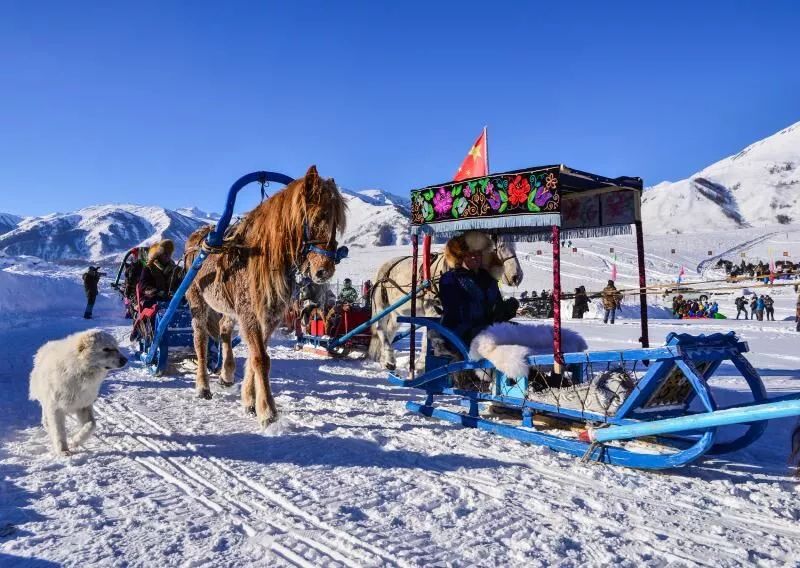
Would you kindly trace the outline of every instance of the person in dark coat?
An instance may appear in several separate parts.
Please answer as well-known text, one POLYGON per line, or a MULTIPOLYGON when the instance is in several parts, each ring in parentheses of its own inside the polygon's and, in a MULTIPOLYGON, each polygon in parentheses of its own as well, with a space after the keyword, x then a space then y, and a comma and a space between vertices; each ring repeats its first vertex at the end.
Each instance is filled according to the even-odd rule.
POLYGON ((774 314, 774 298, 773 300, 769 294, 764 297, 764 303, 765 313, 767 321, 775 321, 774 314))
POLYGON ((740 318, 740 314, 744 313, 745 320, 749 320, 747 309, 747 299, 743 296, 738 296, 735 301, 735 305, 737 309, 737 314, 736 319, 738 320, 740 318))
POLYGON ((575 294, 572 317, 575 319, 582 319, 584 314, 589 311, 589 300, 584 286, 581 286, 575 289, 575 294))
POLYGON ((99 267, 89 266, 88 270, 83 275, 83 281, 84 289, 87 300, 84 316, 85 319, 91 319, 94 305, 98 294, 98 286, 100 278, 103 273, 99 273, 99 267))
POLYGON ((502 299, 497 281, 488 272, 481 267, 482 252, 465 250, 459 264, 453 269, 444 273, 440 281, 440 295, 443 311, 442 324, 450 329, 468 345, 479 332, 493 323, 507 321, 514 317, 519 306, 518 302, 515 298, 502 299))
POLYGON ((141 299, 145 306, 149 306, 160 300, 167 300, 172 292, 180 282, 177 266, 171 257, 174 251, 174 243, 168 238, 150 247, 147 264, 142 269, 138 286, 141 299))

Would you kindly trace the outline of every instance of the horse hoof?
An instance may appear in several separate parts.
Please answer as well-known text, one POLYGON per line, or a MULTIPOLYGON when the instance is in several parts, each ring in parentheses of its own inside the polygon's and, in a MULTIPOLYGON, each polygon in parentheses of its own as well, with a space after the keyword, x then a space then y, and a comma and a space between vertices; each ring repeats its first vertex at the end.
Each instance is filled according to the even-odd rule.
POLYGON ((220 379, 219 383, 222 387, 227 388, 233 387, 234 385, 234 381, 228 382, 221 380, 220 379))
POLYGON ((391 363, 386 363, 385 366, 386 369, 390 371, 392 371, 396 370, 396 365, 391 363))
POLYGON ((245 413, 249 416, 255 417, 256 415, 256 410, 255 406, 248 406, 250 407, 245 407, 245 413))
POLYGON ((267 428, 271 424, 277 421, 278 415, 276 414, 272 414, 267 416, 261 417, 259 418, 259 422, 262 428, 267 428))
POLYGON ((211 389, 203 389, 197 392, 197 398, 208 400, 212 400, 212 394, 210 390, 211 389))

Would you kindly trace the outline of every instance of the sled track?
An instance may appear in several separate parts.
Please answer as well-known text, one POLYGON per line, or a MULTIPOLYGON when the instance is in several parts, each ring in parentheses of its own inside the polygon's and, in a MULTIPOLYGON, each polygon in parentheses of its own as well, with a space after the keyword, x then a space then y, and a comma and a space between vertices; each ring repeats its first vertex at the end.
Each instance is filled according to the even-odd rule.
POLYGON ((698 274, 703 275, 708 270, 708 266, 727 255, 730 255, 744 249, 760 243, 771 238, 780 232, 769 232, 771 233, 764 234, 739 244, 721 253, 705 259, 698 264, 697 271, 698 274))
MULTIPOLYGON (((764 539, 785 538, 796 542, 780 548, 791 550, 800 544, 800 527, 765 515, 756 507, 734 509, 726 502, 698 504, 668 492, 662 500, 652 493, 646 496, 626 490, 623 486, 626 470, 616 471, 596 463, 585 467, 600 470, 598 475, 585 476, 573 469, 563 470, 551 464, 519 461, 518 465, 532 470, 535 484, 515 478, 514 483, 506 483, 478 474, 462 474, 440 470, 435 475, 428 472, 416 472, 405 482, 410 483, 423 474, 434 483, 443 481, 454 486, 471 490, 501 504, 507 518, 516 519, 533 514, 542 520, 557 516, 565 504, 575 504, 580 511, 569 518, 575 533, 596 534, 598 516, 605 518, 620 532, 620 547, 637 547, 641 550, 651 550, 668 559, 706 566, 736 566, 752 561, 751 553, 764 539), (695 531, 683 526, 680 520, 689 516, 694 518, 703 531, 695 531), (609 516, 602 503, 617 502, 621 510, 609 516), (594 481, 606 474, 623 478, 594 481), (703 508, 703 505, 717 505, 719 510, 703 508), (685 551, 705 551, 700 555, 691 555, 685 551)), ((470 454, 494 458, 509 462, 509 454, 487 448, 469 440, 463 444, 470 454)), ((587 543, 583 550, 594 564, 608 564, 611 560, 601 547, 587 543)), ((777 555, 769 559, 782 565, 798 559, 777 555)))
MULTIPOLYGON (((268 488, 241 475, 218 459, 197 454, 193 444, 184 444, 168 439, 174 434, 146 416, 118 402, 102 400, 94 406, 104 424, 112 427, 115 437, 99 434, 99 439, 123 452, 134 455, 133 459, 150 472, 177 487, 189 497, 199 502, 212 512, 229 516, 233 527, 237 526, 250 537, 259 535, 260 545, 268 538, 269 544, 265 547, 292 565, 312 568, 318 566, 412 566, 380 546, 366 542, 353 535, 333 527, 322 519, 306 511, 296 501, 298 495, 288 495, 277 487, 268 488), (144 435, 126 433, 132 425, 144 435), (128 420, 123 422, 118 419, 124 415, 128 420), (143 451, 152 455, 140 456, 143 451)), ((388 547, 399 548, 408 543, 389 543, 388 547)))

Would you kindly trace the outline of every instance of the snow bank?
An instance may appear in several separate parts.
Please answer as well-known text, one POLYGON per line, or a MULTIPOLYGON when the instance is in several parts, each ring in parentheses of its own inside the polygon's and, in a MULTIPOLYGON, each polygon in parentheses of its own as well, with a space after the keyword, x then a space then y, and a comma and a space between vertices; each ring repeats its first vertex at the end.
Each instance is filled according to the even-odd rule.
MULTIPOLYGON (((626 300, 617 311, 615 317, 618 319, 640 319, 641 310, 637 299, 626 298, 626 300)), ((647 308, 648 317, 652 319, 672 319, 671 309, 661 305, 648 303, 647 308)), ((584 314, 584 319, 603 319, 604 315, 604 310, 601 300, 593 300, 589 306, 589 312, 584 314)), ((565 319, 572 319, 573 300, 562 301, 562 317, 565 319)))
MULTIPOLYGON (((7 327, 21 320, 40 315, 51 317, 59 315, 75 315, 82 314, 86 305, 86 301, 82 285, 71 278, 11 272, 7 270, 0 270, 0 327, 7 327)), ((99 295, 96 302, 95 313, 113 309, 113 301, 105 296, 99 295)))

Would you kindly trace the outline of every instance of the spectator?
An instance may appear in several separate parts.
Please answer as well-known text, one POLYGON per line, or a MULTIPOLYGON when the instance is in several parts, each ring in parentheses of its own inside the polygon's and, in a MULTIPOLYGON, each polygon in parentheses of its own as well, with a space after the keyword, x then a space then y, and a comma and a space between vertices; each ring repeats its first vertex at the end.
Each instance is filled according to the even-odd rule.
POLYGON ((764 299, 765 313, 766 313, 767 321, 775 321, 774 316, 774 301, 770 295, 766 295, 764 299))
POLYGON ((756 303, 756 313, 758 321, 763 321, 764 315, 765 303, 764 296, 762 295, 757 298, 756 303))
POLYGON ((573 307, 572 317, 576 319, 583 319, 584 313, 589 312, 589 300, 584 286, 581 286, 575 289, 575 295, 573 307))
POLYGON ((744 312, 745 320, 749 320, 747 309, 747 302, 745 296, 738 296, 735 301, 735 305, 737 309, 737 313, 736 317, 737 321, 740 317, 740 314, 744 312))
POLYGON ((604 324, 607 324, 610 316, 611 324, 615 324, 615 312, 619 307, 622 299, 622 295, 615 287, 614 280, 608 280, 608 284, 602 291, 601 296, 604 309, 604 324))
POLYGON ((84 315, 84 319, 92 319, 92 314, 95 301, 98 294, 98 287, 100 276, 104 274, 99 272, 99 267, 89 266, 87 272, 83 274, 83 282, 85 294, 87 299, 87 303, 84 315))

